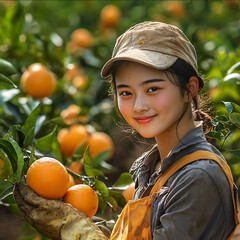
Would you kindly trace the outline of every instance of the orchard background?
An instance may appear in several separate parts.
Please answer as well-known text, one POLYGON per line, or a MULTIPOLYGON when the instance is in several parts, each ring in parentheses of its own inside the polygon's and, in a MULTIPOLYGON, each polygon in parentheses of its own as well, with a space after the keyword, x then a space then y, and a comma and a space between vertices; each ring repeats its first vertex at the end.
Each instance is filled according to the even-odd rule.
MULTIPOLYGON (((136 23, 147 20, 163 21, 180 27, 194 45, 198 53, 199 71, 206 79, 204 95, 211 100, 207 108, 216 128, 208 134, 209 140, 221 150, 232 170, 236 184, 240 187, 240 31, 240 0, 198 1, 140 1, 136 0, 120 1, 63 1, 31 1, 23 0, 21 1, 0 1, 0 157, 3 161, 0 177, 0 210, 1 214, 0 239, 48 239, 33 230, 26 222, 21 219, 12 195, 13 181, 24 181, 27 168, 33 161, 42 156, 54 157, 68 167, 73 176, 93 186, 98 193, 100 205, 97 215, 109 220, 113 219, 126 202, 120 193, 131 183, 131 176, 127 173, 134 159, 147 149, 151 143, 138 142, 134 144, 131 140, 136 137, 123 131, 121 121, 114 109, 112 99, 109 92, 109 83, 100 76, 101 67, 110 57, 116 38, 128 28, 136 23), (113 144, 110 151, 104 151, 96 157, 86 155, 83 162, 83 149, 81 145, 75 153, 64 152, 60 145, 59 133, 64 129, 68 129, 75 124, 84 126, 88 133, 103 132, 112 138, 113 144), (53 74, 56 84, 46 89, 42 86, 35 87, 36 92, 43 91, 50 91, 46 98, 30 93, 21 81, 29 66, 38 62, 44 78, 46 72, 53 74), (82 171, 76 174, 70 169, 72 162, 82 163, 82 171)), ((29 87, 34 90, 34 86, 29 87)))

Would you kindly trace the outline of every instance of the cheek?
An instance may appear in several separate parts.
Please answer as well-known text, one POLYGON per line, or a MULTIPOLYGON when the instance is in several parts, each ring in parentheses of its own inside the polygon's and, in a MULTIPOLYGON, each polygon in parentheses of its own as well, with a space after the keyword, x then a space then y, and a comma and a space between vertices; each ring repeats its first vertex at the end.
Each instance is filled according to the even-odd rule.
POLYGON ((128 118, 129 114, 130 116, 131 109, 130 104, 129 104, 126 102, 122 101, 118 99, 118 107, 120 112, 125 119, 128 118))

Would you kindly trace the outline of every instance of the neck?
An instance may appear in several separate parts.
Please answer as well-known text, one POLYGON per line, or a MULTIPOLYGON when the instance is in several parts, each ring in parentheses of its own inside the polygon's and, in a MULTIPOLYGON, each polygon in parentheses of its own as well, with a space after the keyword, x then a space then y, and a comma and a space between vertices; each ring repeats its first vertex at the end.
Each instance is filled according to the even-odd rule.
POLYGON ((179 142, 185 135, 195 128, 196 128, 194 121, 191 116, 191 120, 190 118, 183 117, 179 123, 179 124, 176 123, 170 128, 166 131, 160 135, 156 137, 156 140, 161 159, 161 162, 170 152, 179 142))

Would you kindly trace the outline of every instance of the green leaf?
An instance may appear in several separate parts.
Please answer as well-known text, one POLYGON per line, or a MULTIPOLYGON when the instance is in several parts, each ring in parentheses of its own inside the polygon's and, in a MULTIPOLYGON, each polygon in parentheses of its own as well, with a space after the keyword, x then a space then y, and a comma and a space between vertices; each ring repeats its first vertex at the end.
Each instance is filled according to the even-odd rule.
POLYGON ((87 175, 91 177, 95 177, 94 168, 92 167, 93 166, 85 163, 84 165, 84 169, 87 175))
POLYGON ((103 172, 97 169, 93 168, 93 166, 86 163, 84 163, 84 169, 87 175, 91 177, 100 176, 104 176, 103 172))
POLYGON ((51 123, 56 124, 59 126, 63 127, 67 127, 68 126, 61 117, 57 117, 55 118, 54 118, 48 121, 51 123))
POLYGON ((120 193, 112 190, 109 191, 110 196, 114 198, 117 202, 119 206, 123 208, 126 204, 126 200, 124 196, 120 193))
POLYGON ((220 115, 222 116, 217 117, 217 121, 222 122, 227 122, 228 120, 228 118, 224 116, 220 115))
POLYGON ((73 160, 79 160, 83 158, 85 148, 86 144, 86 141, 85 141, 77 148, 72 157, 73 160))
POLYGON ((15 149, 9 141, 5 139, 0 139, 0 147, 7 155, 10 161, 12 166, 13 172, 14 174, 17 170, 17 164, 18 158, 17 153, 15 149))
POLYGON ((230 74, 238 68, 240 68, 240 62, 238 62, 232 66, 227 72, 228 76, 230 74))
POLYGON ((237 126, 240 128, 240 113, 233 112, 235 113, 231 113, 229 117, 231 121, 232 122, 237 126))
POLYGON ((23 167, 24 165, 24 161, 23 154, 21 150, 21 149, 16 141, 7 135, 4 138, 10 142, 14 148, 15 151, 17 155, 17 170, 15 174, 16 174, 16 180, 19 181, 21 180, 23 167))
POLYGON ((0 73, 1 73, 8 76, 12 75, 16 73, 17 73, 17 71, 15 67, 9 62, 1 58, 0 59, 0 73))
POLYGON ((11 79, 0 73, 0 82, 6 83, 11 85, 15 88, 17 88, 17 86, 13 83, 11 79))
POLYGON ((113 197, 109 196, 105 199, 108 201, 108 205, 109 203, 111 207, 116 211, 117 211, 118 204, 117 203, 117 202, 113 197))
POLYGON ((31 133, 33 128, 34 128, 40 112, 41 108, 40 107, 40 103, 31 113, 26 120, 22 127, 22 130, 26 137, 29 134, 33 134, 31 133))
POLYGON ((104 215, 107 205, 106 201, 103 199, 102 195, 98 194, 99 204, 101 208, 101 211, 104 215))
POLYGON ((223 101, 224 104, 227 110, 228 114, 231 114, 233 110, 233 106, 232 106, 231 102, 227 102, 223 101))
POLYGON ((0 180, 4 180, 6 179, 12 181, 14 180, 13 174, 14 176, 12 166, 10 161, 9 158, 5 157, 6 158, 2 158, 3 162, 2 169, 0 175, 0 180))
POLYGON ((104 151, 99 154, 94 158, 93 163, 94 167, 98 167, 102 162, 107 160, 109 157, 111 150, 107 150, 105 151, 104 151))
POLYGON ((0 93, 0 101, 3 102, 7 102, 14 98, 14 97, 20 93, 20 90, 18 89, 3 89, 5 90, 1 90, 0 93))
POLYGON ((238 73, 232 73, 228 75, 222 80, 225 81, 234 81, 235 82, 240 80, 240 74, 238 73))
POLYGON ((224 128, 224 125, 220 122, 217 123, 219 124, 217 124, 215 129, 217 132, 221 132, 224 128))
POLYGON ((224 102, 223 100, 223 104, 224 103, 229 115, 234 112, 240 113, 240 106, 237 104, 233 102, 224 102))
POLYGON ((3 191, 0 195, 0 202, 5 198, 12 194, 13 192, 14 185, 13 187, 13 185, 9 187, 3 191))
POLYGON ((112 187, 115 189, 120 189, 120 190, 125 188, 125 187, 129 185, 133 182, 132 177, 133 176, 129 173, 122 173, 115 183, 112 187))
POLYGON ((108 197, 109 195, 109 191, 106 185, 102 181, 96 180, 95 185, 94 184, 95 189, 99 191, 104 197, 108 197))
POLYGON ((62 161, 62 156, 60 148, 60 145, 57 138, 57 131, 55 131, 53 135, 52 144, 52 151, 51 151, 54 157, 60 161, 61 163, 62 161))
POLYGON ((88 146, 85 152, 83 157, 84 159, 84 163, 89 165, 93 166, 93 160, 90 155, 90 150, 89 146, 88 146))
POLYGON ((52 150, 52 146, 53 138, 55 135, 55 133, 57 129, 56 125, 52 132, 47 135, 44 136, 36 140, 36 146, 40 151, 47 152, 51 152, 52 150))
POLYGON ((21 126, 19 125, 13 125, 8 131, 8 135, 12 138, 21 146, 23 146, 24 139, 25 137, 22 131, 21 130, 21 126))
POLYGON ((221 136, 219 132, 215 131, 212 131, 206 134, 207 137, 221 141, 221 136))
POLYGON ((34 137, 35 128, 33 126, 32 130, 31 128, 28 134, 25 138, 24 141, 23 146, 26 148, 32 144, 34 137))

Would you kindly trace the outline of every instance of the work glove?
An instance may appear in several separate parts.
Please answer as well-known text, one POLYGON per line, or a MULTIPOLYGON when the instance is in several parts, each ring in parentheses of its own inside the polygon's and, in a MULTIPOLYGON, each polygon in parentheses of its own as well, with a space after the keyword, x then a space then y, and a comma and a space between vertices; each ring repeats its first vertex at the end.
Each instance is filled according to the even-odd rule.
MULTIPOLYGON (((19 184, 15 184, 14 191, 14 197, 17 204, 21 212, 24 217, 35 229, 49 238, 55 240, 72 240, 76 239, 91 240, 108 240, 108 239, 96 224, 85 214, 75 208, 69 204, 63 202, 59 200, 51 200, 43 198, 39 196, 28 186, 22 183, 17 183, 19 184)), ((103 230, 109 235, 110 232, 106 229, 103 230)))

